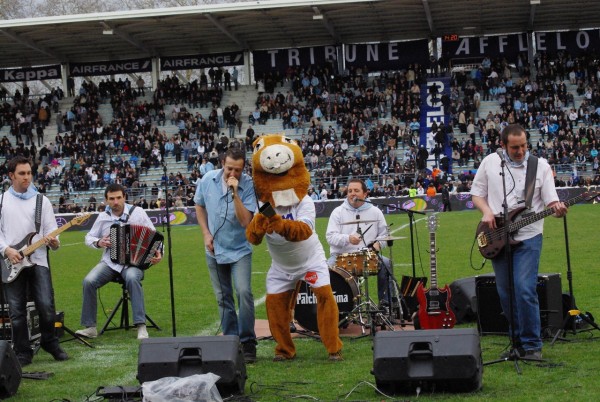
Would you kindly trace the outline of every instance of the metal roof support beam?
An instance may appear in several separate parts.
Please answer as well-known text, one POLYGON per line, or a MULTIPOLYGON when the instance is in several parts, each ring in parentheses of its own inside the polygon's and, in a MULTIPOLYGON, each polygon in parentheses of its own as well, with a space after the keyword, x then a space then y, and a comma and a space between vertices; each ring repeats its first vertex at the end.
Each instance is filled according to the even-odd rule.
POLYGON ((528 26, 528 30, 531 31, 534 29, 535 13, 536 13, 537 3, 533 2, 531 2, 530 5, 530 12, 528 26))
POLYGON ((131 36, 120 29, 114 27, 107 23, 102 20, 101 24, 104 29, 112 30, 114 34, 118 36, 135 47, 141 50, 149 55, 154 55, 152 50, 148 48, 145 44, 131 37, 131 36))
POLYGON ((207 19, 227 36, 239 46, 245 49, 249 49, 248 43, 240 39, 226 27, 216 18, 211 14, 204 14, 204 17, 207 19))
POLYGON ((339 36, 330 20, 329 20, 325 14, 323 14, 317 6, 313 6, 312 8, 315 14, 313 15, 317 16, 321 16, 321 20, 324 26, 334 40, 336 44, 338 44, 342 43, 341 37, 339 36))
POLYGON ((422 2, 426 17, 430 31, 433 36, 435 29, 433 22, 429 5, 429 0, 422 0, 422 2))
POLYGON ((13 33, 3 29, 0 29, 0 33, 1 33, 15 41, 34 50, 52 58, 56 59, 58 61, 64 61, 63 56, 53 51, 39 46, 32 41, 23 38, 13 33))

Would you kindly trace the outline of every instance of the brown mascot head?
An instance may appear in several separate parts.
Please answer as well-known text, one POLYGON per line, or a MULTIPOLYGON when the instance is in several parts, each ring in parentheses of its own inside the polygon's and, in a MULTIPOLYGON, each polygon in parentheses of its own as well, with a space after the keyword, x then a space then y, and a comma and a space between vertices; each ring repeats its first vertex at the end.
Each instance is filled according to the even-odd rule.
POLYGON ((305 166, 301 149, 294 140, 278 134, 272 134, 259 137, 253 143, 253 155, 252 159, 253 177, 258 197, 263 202, 268 202, 275 207, 282 206, 289 206, 297 204, 307 193, 310 182, 310 174, 305 166))

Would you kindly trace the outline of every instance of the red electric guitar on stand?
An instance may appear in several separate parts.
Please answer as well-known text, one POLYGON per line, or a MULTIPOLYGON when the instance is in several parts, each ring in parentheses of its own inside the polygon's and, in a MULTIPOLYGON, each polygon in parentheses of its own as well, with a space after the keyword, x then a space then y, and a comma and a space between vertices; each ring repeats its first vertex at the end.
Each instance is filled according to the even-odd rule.
POLYGON ((430 288, 426 290, 420 281, 416 291, 416 296, 419 304, 418 317, 420 328, 428 330, 433 329, 448 329, 454 327, 456 320, 454 313, 450 308, 451 292, 447 284, 442 288, 437 287, 436 247, 436 239, 435 232, 438 225, 437 216, 433 215, 428 218, 428 226, 430 234, 430 259, 431 271, 430 288))

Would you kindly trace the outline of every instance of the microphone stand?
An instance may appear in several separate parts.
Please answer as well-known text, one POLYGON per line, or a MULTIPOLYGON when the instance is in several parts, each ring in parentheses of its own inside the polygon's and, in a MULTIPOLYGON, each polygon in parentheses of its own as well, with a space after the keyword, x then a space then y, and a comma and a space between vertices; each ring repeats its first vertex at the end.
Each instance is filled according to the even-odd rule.
MULTIPOLYGON (((511 350, 508 358, 502 358, 485 363, 483 365, 489 365, 510 360, 513 360, 515 368, 518 374, 522 374, 518 361, 520 358, 517 348, 517 340, 515 334, 515 330, 514 305, 515 301, 514 278, 514 268, 512 250, 509 231, 505 229, 504 238, 504 255, 507 261, 507 268, 509 291, 509 312, 503 312, 508 313, 509 323, 509 335, 511 342, 511 350)), ((503 193, 503 218, 504 226, 508 228, 508 218, 509 214, 508 209, 508 205, 506 185, 506 163, 504 157, 501 157, 501 170, 503 193)))
MULTIPOLYGON (((4 283, 0 280, 0 311, 2 323, 2 327, 1 331, 2 335, 0 339, 10 341, 12 340, 12 335, 9 331, 6 324, 9 319, 6 303, 4 289, 4 283)), ((1 217, 3 204, 5 192, 4 185, 2 185, 1 194, 2 199, 0 201, 0 219, 1 217)))
MULTIPOLYGON (((393 208, 397 211, 405 212, 409 219, 410 244, 411 250, 411 255, 412 277, 416 279, 415 249, 414 240, 414 232, 413 228, 414 224, 414 214, 426 215, 425 212, 405 208, 401 207, 396 204, 381 203, 377 203, 364 199, 358 199, 357 200, 369 203, 373 205, 379 205, 393 208)), ((412 286, 412 280, 410 280, 405 287, 405 289, 401 289, 401 295, 404 299, 405 305, 407 308, 407 320, 412 316, 412 310, 416 310, 416 305, 413 301, 415 300, 413 293, 417 286, 412 286), (407 301, 407 297, 410 297, 411 303, 410 307, 407 301)), ((419 282, 423 281, 423 286, 426 286, 426 278, 419 278, 419 282)), ((392 278, 398 286, 398 282, 392 273, 392 278)))
POLYGON ((172 249, 171 227, 170 220, 169 200, 168 193, 168 187, 167 164, 165 158, 162 159, 162 164, 164 175, 166 179, 164 184, 165 196, 165 209, 166 215, 162 225, 166 224, 167 229, 168 251, 169 282, 170 288, 171 318, 172 324, 172 333, 173 337, 176 337, 176 323, 175 306, 174 291, 173 272, 172 249))

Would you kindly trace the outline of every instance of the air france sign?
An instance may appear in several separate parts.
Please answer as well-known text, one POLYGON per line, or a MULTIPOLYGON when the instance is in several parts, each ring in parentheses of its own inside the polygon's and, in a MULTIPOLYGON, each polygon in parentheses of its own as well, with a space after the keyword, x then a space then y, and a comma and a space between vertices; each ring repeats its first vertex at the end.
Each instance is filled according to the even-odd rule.
POLYGON ((92 76, 109 75, 148 72, 152 71, 151 58, 145 58, 143 59, 138 59, 104 62, 74 63, 70 63, 70 76, 92 76))
POLYGON ((165 57, 161 57, 161 71, 193 69, 199 69, 213 67, 244 65, 243 52, 239 52, 221 53, 217 54, 199 55, 183 56, 165 57))
POLYGON ((13 69, 4 69, 0 70, 0 82, 19 82, 39 80, 57 79, 61 79, 61 70, 60 65, 49 65, 49 66, 25 68, 13 69))

